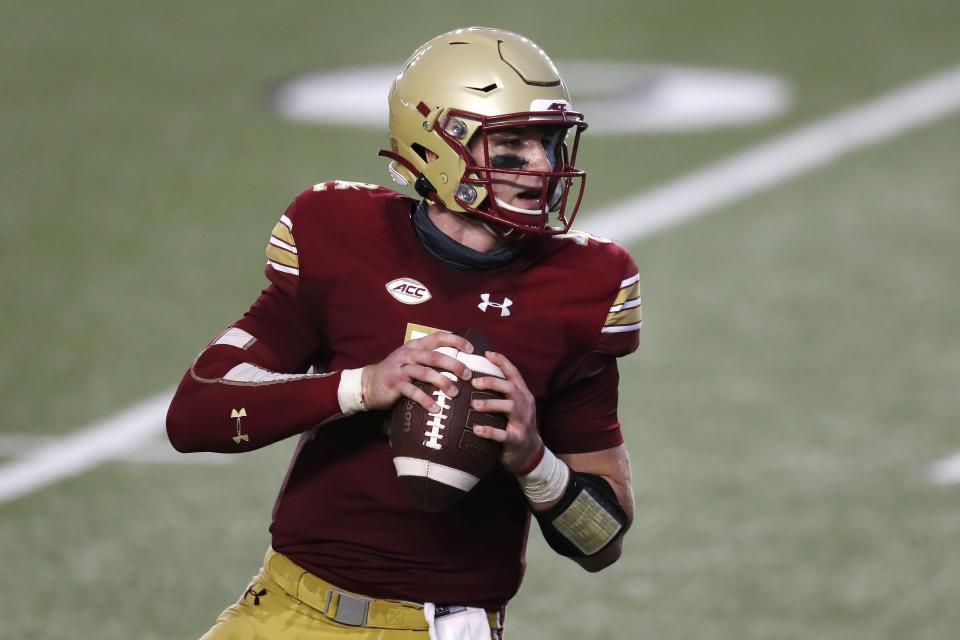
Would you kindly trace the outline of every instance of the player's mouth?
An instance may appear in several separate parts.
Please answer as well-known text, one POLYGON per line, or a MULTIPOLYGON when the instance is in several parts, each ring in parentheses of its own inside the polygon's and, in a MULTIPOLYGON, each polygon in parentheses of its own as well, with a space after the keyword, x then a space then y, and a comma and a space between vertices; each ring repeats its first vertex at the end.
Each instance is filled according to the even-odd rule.
POLYGON ((533 216, 538 216, 542 214, 541 201, 542 189, 526 189, 518 192, 507 202, 496 196, 496 203, 502 208, 516 213, 520 213, 533 216))
POLYGON ((525 189, 517 193, 514 198, 515 202, 526 208, 539 209, 540 200, 542 195, 542 189, 525 189))

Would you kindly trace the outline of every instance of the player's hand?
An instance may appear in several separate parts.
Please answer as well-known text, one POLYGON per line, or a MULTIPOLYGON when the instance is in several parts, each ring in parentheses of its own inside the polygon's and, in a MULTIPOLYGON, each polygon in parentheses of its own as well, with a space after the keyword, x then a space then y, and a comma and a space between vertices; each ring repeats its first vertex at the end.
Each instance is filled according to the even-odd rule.
POLYGON ((503 446, 501 462, 508 472, 515 474, 527 468, 534 459, 539 454, 543 444, 536 426, 536 411, 535 400, 517 368, 502 354, 489 351, 484 355, 504 372, 505 379, 488 376, 476 377, 472 383, 474 388, 481 390, 492 390, 504 394, 506 399, 478 399, 471 401, 472 408, 479 411, 505 414, 508 420, 505 430, 489 426, 474 426, 474 433, 480 437, 500 442, 503 446))
POLYGON ((441 374, 440 370, 448 371, 466 381, 472 376, 469 368, 463 363, 450 356, 433 350, 442 347, 451 347, 467 353, 473 353, 473 346, 461 336, 446 332, 436 332, 427 336, 409 341, 394 351, 380 362, 363 368, 361 379, 363 401, 367 410, 387 409, 393 406, 400 397, 407 397, 423 406, 429 413, 441 410, 435 400, 415 385, 413 381, 421 381, 432 385, 451 397, 457 395, 459 389, 453 381, 441 374))

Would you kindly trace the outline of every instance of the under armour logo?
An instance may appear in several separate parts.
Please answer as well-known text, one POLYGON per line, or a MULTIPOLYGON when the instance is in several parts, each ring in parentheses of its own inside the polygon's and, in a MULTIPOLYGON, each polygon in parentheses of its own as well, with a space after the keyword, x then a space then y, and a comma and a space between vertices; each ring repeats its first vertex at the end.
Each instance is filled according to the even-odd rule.
POLYGON ((513 301, 505 296, 503 303, 491 302, 489 293, 484 293, 480 295, 482 301, 478 306, 478 308, 485 313, 488 307, 492 307, 500 309, 501 317, 503 317, 511 315, 509 308, 513 303, 513 301))
POLYGON ((232 409, 230 417, 236 420, 236 435, 232 438, 235 443, 239 445, 241 441, 249 441, 249 435, 241 433, 242 426, 241 423, 241 418, 248 416, 244 408, 238 409, 240 410, 232 409))
POLYGON ((254 589, 254 585, 251 585, 244 594, 244 598, 249 595, 254 596, 254 606, 260 606, 260 597, 267 595, 267 590, 263 589, 259 592, 254 589))

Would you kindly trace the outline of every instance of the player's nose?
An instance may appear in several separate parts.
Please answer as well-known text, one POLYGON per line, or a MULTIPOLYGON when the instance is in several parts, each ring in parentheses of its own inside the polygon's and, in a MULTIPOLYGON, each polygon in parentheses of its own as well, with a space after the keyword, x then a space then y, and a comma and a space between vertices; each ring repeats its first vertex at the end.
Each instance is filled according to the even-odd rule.
POLYGON ((527 164, 527 169, 538 171, 551 171, 553 168, 553 160, 549 148, 539 141, 532 145, 527 164))

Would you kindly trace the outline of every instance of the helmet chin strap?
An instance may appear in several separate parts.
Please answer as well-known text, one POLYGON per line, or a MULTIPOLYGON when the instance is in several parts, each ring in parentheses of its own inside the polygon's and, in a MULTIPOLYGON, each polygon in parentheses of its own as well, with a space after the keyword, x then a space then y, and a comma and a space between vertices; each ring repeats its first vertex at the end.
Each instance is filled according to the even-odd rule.
POLYGON ((537 210, 520 208, 508 204, 502 200, 498 197, 495 197, 495 200, 498 206, 508 210, 514 212, 527 215, 533 215, 537 216, 541 215, 541 211, 538 208, 537 210))
MULTIPOLYGON (((493 229, 487 221, 481 220, 481 224, 493 233, 505 239, 512 240, 520 240, 526 237, 526 233, 514 227, 504 224, 497 225, 498 229, 493 229)), ((535 216, 539 217, 542 213, 540 210, 526 209, 510 205, 494 195, 497 206, 512 212, 518 213, 524 215, 535 216)), ((551 203, 551 210, 554 205, 560 198, 554 198, 554 202, 551 203)))
MULTIPOLYGON (((502 208, 516 213, 539 216, 542 212, 538 209, 525 209, 508 204, 495 195, 495 200, 498 206, 502 208)), ((555 210, 561 199, 563 194, 560 183, 555 187, 549 202, 548 212, 555 210)))

